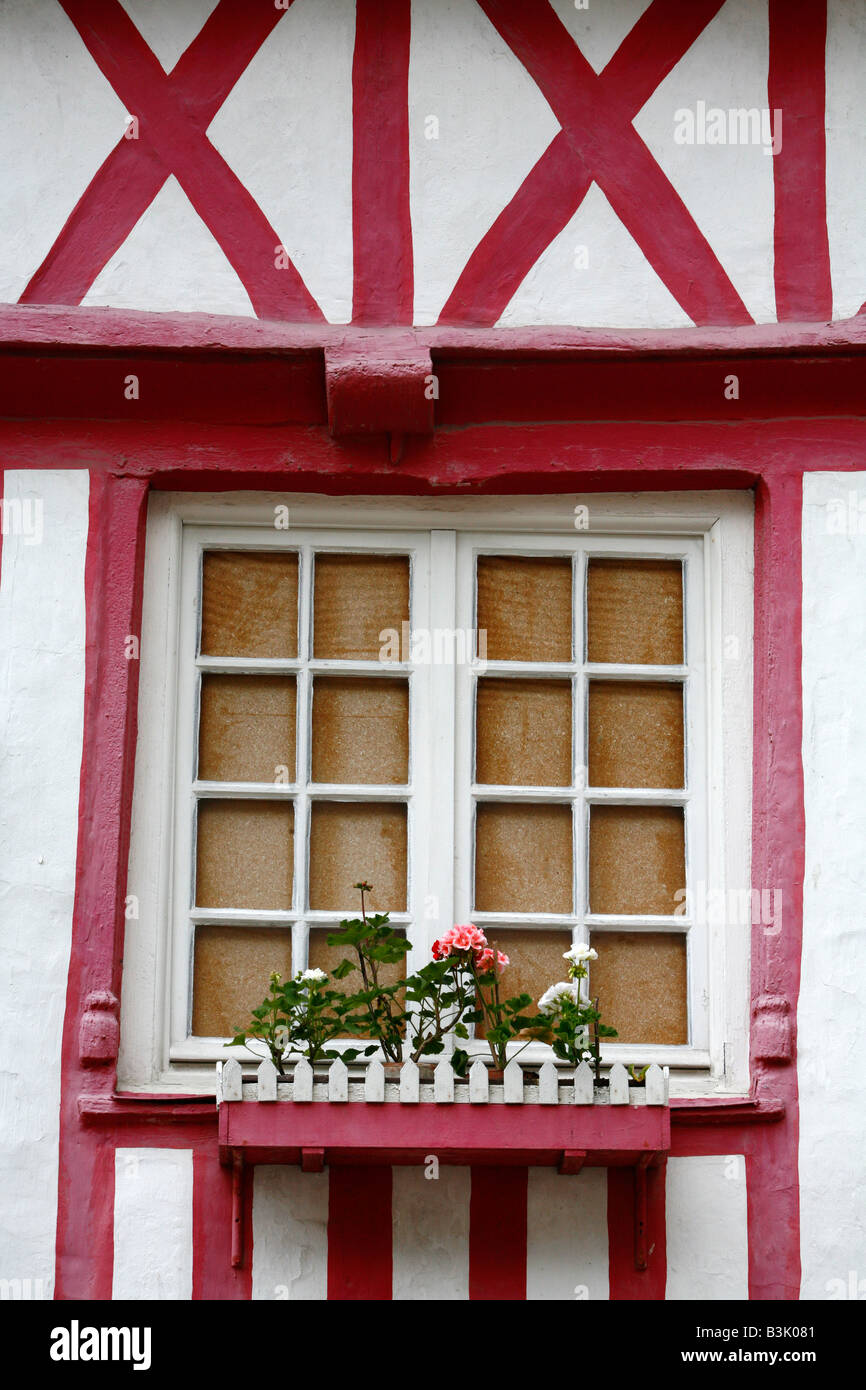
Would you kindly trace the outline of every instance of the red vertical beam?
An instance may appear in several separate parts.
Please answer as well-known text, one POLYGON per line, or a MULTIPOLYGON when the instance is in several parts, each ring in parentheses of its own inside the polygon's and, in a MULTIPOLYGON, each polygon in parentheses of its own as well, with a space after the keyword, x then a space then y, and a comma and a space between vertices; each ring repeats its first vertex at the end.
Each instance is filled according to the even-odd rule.
POLYGON ((772 123, 777 141, 781 130, 781 149, 773 157, 775 201, 774 237, 776 306, 778 321, 831 319, 832 293, 826 213, 825 63, 827 20, 826 0, 769 0, 769 60, 768 97, 772 123))
POLYGON ((645 1236, 647 1267, 640 1271, 635 1264, 635 1208, 636 1190, 635 1173, 632 1168, 612 1168, 608 1170, 607 1203, 609 1247, 609 1279, 611 1300, 652 1301, 664 1299, 666 1286, 666 1240, 665 1167, 664 1163, 646 1170, 646 1223, 645 1236))
POLYGON ((769 930, 759 923, 752 926, 751 979, 752 1006, 751 1067, 753 1089, 758 1097, 784 1101, 785 1113, 782 1121, 757 1129, 747 1159, 750 1300, 790 1300, 799 1298, 800 1278, 799 1186, 797 1180, 799 1133, 796 1021, 800 985, 805 859, 805 817, 802 751, 802 472, 798 469, 760 480, 755 491, 754 765, 752 827, 752 885, 782 892, 783 922, 769 930), (760 1000, 769 997, 789 1002, 792 1040, 791 1061, 764 1057, 758 1033, 760 1000))
POLYGON ((414 280, 409 188, 409 137, 408 82, 411 18, 410 0, 358 0, 353 68, 353 226, 354 266, 353 322, 364 324, 411 324, 413 317, 414 280))
POLYGON ((331 1167, 329 1181, 328 1259, 328 1300, 390 1301, 392 1297, 392 1172, 391 1167, 331 1167))
POLYGON ((527 1205, 528 1171, 525 1167, 489 1167, 473 1166, 471 1172, 469 1255, 469 1300, 526 1300, 527 1205))
POLYGON ((79 1056, 79 1031, 88 993, 109 991, 119 998, 137 711, 138 661, 127 659, 126 638, 140 633, 147 481, 109 476, 91 471, 88 537, 85 570, 86 640, 83 745, 80 785, 75 897, 62 1047, 56 1298, 95 1300, 110 1298, 113 1255, 113 1176, 108 1182, 106 1164, 113 1164, 113 1150, 102 1134, 81 1124, 78 1112, 79 1093, 111 1095, 116 1083, 116 1058, 85 1068, 79 1056))
POLYGON ((193 1281, 192 1296, 194 1300, 249 1300, 252 1295, 252 1202, 255 1170, 249 1169, 245 1174, 243 1224, 244 1241, 241 1267, 231 1267, 232 1237, 232 1169, 219 1163, 216 1143, 195 1150, 193 1161, 193 1281))

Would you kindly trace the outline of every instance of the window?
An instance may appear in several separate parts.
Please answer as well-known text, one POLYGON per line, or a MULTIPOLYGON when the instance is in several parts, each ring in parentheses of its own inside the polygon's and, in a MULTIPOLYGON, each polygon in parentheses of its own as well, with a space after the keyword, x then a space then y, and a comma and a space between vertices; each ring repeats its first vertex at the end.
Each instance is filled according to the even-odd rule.
POLYGON ((709 885, 747 886, 749 780, 751 499, 736 493, 598 499, 590 507, 589 529, 576 529, 573 498, 531 498, 439 505, 414 501, 153 498, 149 523, 140 721, 129 892, 141 906, 128 923, 121 1068, 131 1085, 196 1081, 264 992, 268 973, 335 964, 325 938, 340 918, 357 912, 356 880, 374 883, 373 904, 409 932, 413 967, 427 961, 432 939, 453 921, 475 920, 511 959, 508 984, 535 996, 564 973, 563 950, 585 939, 598 951, 589 986, 620 1035, 609 1056, 671 1063, 686 1086, 731 1085, 745 1067, 748 936, 736 922, 710 922, 701 908, 709 885), (277 530, 274 513, 287 504, 292 526, 277 530))

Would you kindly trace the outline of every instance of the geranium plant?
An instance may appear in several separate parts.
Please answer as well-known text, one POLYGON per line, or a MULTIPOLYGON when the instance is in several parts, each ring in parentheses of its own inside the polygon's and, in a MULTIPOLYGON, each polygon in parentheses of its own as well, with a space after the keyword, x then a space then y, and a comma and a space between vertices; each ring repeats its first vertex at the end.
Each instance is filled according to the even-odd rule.
MULTIPOLYGON (((454 1032, 460 1039, 469 1039, 467 1023, 483 1024, 487 1042, 495 1068, 504 1069, 508 1061, 507 1046, 520 1032, 537 1024, 537 1018, 526 1017, 526 1010, 532 1003, 531 996, 526 993, 509 998, 502 998, 501 978, 509 963, 509 958, 489 943, 484 933, 473 924, 456 925, 433 945, 432 951, 435 961, 453 961, 454 969, 466 978, 470 1005, 454 1025, 454 1032)), ((464 1074, 469 1058, 465 1049, 455 1048, 451 1064, 459 1074, 464 1074)), ((530 1038, 518 1051, 529 1045, 530 1038)))
POLYGON ((587 962, 597 958, 597 952, 586 944, 581 944, 564 953, 564 959, 568 961, 568 980, 555 983, 544 993, 538 1003, 539 1011, 547 1021, 547 1035, 556 1056, 576 1066, 583 1060, 591 1061, 594 1068, 597 1081, 600 1077, 600 1055, 601 1037, 617 1037, 616 1030, 602 1023, 597 999, 591 1000, 586 996, 587 962))
POLYGON ((245 1028, 237 1031, 227 1046, 245 1046, 255 1057, 263 1055, 251 1044, 260 1044, 271 1058, 280 1074, 284 1075, 283 1060, 288 1053, 299 1052, 313 1064, 323 1059, 341 1055, 327 1049, 327 1043, 344 1031, 347 1002, 342 993, 329 987, 327 973, 318 969, 309 969, 286 981, 276 972, 271 973, 269 993, 261 1005, 252 1011, 251 1021, 245 1028))
MULTIPOLYGON (((366 915, 365 895, 372 892, 372 885, 364 881, 354 884, 361 896, 361 918, 341 920, 339 932, 328 935, 327 945, 342 947, 352 952, 355 959, 344 958, 331 975, 338 981, 358 969, 363 987, 346 999, 347 1010, 346 1025, 377 1042, 387 1060, 395 1062, 401 1060, 407 1013, 404 1001, 405 977, 388 985, 382 976, 383 967, 400 963, 411 946, 404 934, 391 927, 388 913, 366 915)), ((376 1051, 375 1045, 365 1050, 365 1056, 376 1051)))
MULTIPOLYGON (((555 1056, 576 1066, 582 1060, 593 1061, 597 1079, 600 1072, 600 1038, 617 1036, 615 1030, 601 1023, 597 1001, 586 998, 587 962, 597 958, 596 952, 584 944, 565 953, 569 979, 552 985, 541 998, 537 1015, 528 1013, 533 1001, 528 993, 507 996, 502 979, 510 961, 473 923, 454 926, 432 945, 433 960, 410 976, 388 977, 384 971, 402 962, 411 945, 402 931, 391 926, 388 913, 367 913, 366 900, 372 885, 363 880, 355 885, 361 896, 361 918, 342 920, 338 931, 327 936, 328 944, 348 951, 329 977, 323 970, 309 969, 284 982, 278 974, 271 974, 269 995, 252 1013, 250 1025, 235 1034, 228 1046, 244 1045, 257 1056, 256 1047, 263 1047, 283 1075, 283 1060, 290 1052, 300 1052, 312 1062, 340 1055, 347 1061, 381 1052, 387 1062, 398 1063, 406 1056, 415 1061, 444 1052, 448 1032, 466 1042, 471 1024, 482 1025, 494 1067, 505 1069, 509 1045, 516 1039, 523 1041, 514 1056, 539 1037, 551 1043, 555 1056), (369 1040, 369 1046, 328 1049, 329 1042, 349 1036, 369 1040), (357 971, 362 987, 349 994, 339 988, 340 982, 357 971)), ((455 1072, 464 1076, 470 1059, 467 1049, 456 1046, 450 1059, 455 1072)))

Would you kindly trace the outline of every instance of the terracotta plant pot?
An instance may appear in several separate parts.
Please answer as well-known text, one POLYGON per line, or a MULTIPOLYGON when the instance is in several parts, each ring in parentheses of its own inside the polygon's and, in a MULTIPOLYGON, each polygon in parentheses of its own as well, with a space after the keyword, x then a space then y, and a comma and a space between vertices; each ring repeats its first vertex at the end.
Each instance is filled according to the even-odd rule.
MULTIPOLYGON (((384 1062, 385 1081, 399 1081, 404 1063, 384 1062)), ((434 1079, 434 1072, 435 1064, 420 1062, 419 1067, 419 1078, 422 1083, 432 1083, 434 1079)))

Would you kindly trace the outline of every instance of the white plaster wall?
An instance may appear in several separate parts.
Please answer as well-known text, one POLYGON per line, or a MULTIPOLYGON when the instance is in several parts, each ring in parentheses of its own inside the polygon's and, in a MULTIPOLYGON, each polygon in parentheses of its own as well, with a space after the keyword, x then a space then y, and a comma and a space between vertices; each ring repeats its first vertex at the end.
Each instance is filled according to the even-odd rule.
POLYGON ((863 1101, 863 1059, 866 1052, 866 727, 863 716, 863 690, 866 671, 866 472, 817 472, 804 475, 803 510, 803 753, 806 826, 802 966, 798 1013, 799 1154, 802 1298, 851 1297, 851 1287, 866 1295, 866 1178, 862 1159, 866 1148, 866 1108, 863 1101))
POLYGON ((57 1201, 61 1042, 72 926, 83 722, 85 618, 84 570, 88 525, 89 478, 86 471, 22 471, 6 470, 3 491, 6 505, 0 593, 0 1009, 0 1278, 41 1280, 46 1298, 53 1292, 57 1201), (31 535, 16 534, 9 502, 30 502, 31 535))
POLYGON ((56 0, 6 0, 0 7, 0 302, 16 302, 49 250, 82 193, 123 133, 126 124, 124 107, 95 65, 72 24, 56 0))
POLYGON ((748 1299, 748 1256, 747 1193, 744 1156, 740 1154, 670 1158, 666 1170, 666 1228, 667 1268, 666 1299, 708 1301, 748 1299))
MULTIPOLYGON (((351 123, 355 0, 330 0, 324 8, 314 0, 295 0, 249 65, 208 128, 208 138, 251 194, 275 231, 275 247, 283 245, 326 316, 331 322, 349 322, 352 308, 351 123)), ((217 243, 175 179, 171 177, 94 284, 83 302, 116 307, 198 311, 250 315, 254 312, 246 291, 217 243)), ((176 0, 128 0, 126 9, 168 70, 196 35, 213 6, 211 0, 179 5, 176 0)))
POLYGON ((866 177, 866 143, 863 139, 866 59, 866 7, 858 0, 828 0, 828 26, 826 56, 827 220, 831 265, 834 317, 843 318, 856 314, 866 299, 866 201, 862 195, 866 177))
POLYGON ((327 1298, 327 1232, 329 1197, 329 1173, 305 1174, 297 1166, 257 1166, 254 1171, 252 1296, 254 1300, 268 1301, 323 1300, 327 1298))
POLYGON ((209 138, 241 179, 276 231, 307 286, 330 322, 349 322, 352 310, 352 68, 355 33, 355 0, 295 0, 253 60, 210 126, 209 138))
POLYGON ((413 0, 409 85, 410 125, 410 190, 416 286, 415 321, 421 325, 435 322, 470 254, 522 183, 560 128, 545 98, 474 0, 413 0), (438 120, 438 139, 427 139, 427 117, 438 120))
POLYGON ((392 1209, 393 1231, 393 1300, 434 1301, 468 1300, 469 1276, 469 1223, 471 1171, 468 1167, 440 1166, 437 1178, 425 1177, 425 1167, 393 1167, 392 1209))
POLYGON ((768 15, 765 0, 728 0, 643 108, 633 124, 688 209, 755 321, 768 323, 776 319, 773 250, 774 219, 773 158, 758 144, 680 145, 674 141, 675 114, 680 108, 695 111, 699 99, 709 108, 768 110, 768 15))
POLYGON ((114 1299, 147 1300, 189 1300, 192 1295, 192 1243, 193 1151, 189 1149, 153 1148, 116 1148, 115 1155, 114 1258, 112 1295, 114 1299))
POLYGON ((217 0, 157 0, 119 0, 123 7, 167 73, 171 72, 183 53, 193 41, 217 5, 217 0))
POLYGON ((159 311, 206 312, 252 317, 254 311, 246 290, 205 223, 199 217, 177 180, 171 176, 99 275, 82 301, 83 305, 159 311))
POLYGON ((528 1178, 527 1234, 527 1300, 596 1301, 609 1299, 609 1243, 607 1223, 607 1169, 589 1168, 576 1175, 561 1175, 551 1168, 530 1168, 528 1178))
MULTIPOLYGON (((633 326, 639 323, 675 327, 692 323, 650 265, 642 251, 612 209, 600 187, 594 182, 576 212, 539 258, 499 319, 502 326, 579 323, 588 326, 633 326)), ((577 10, 571 0, 554 0, 553 9, 596 72, 601 72, 648 5, 649 0, 628 0, 577 10)))
MULTIPOLYGON (((176 179, 172 175, 101 272, 83 301, 85 305, 151 309, 158 311, 187 310, 251 316, 254 312, 246 291, 209 230, 197 214, 176 179)), ((122 0, 122 5, 167 72, 171 71, 216 6, 214 0, 122 0)))

